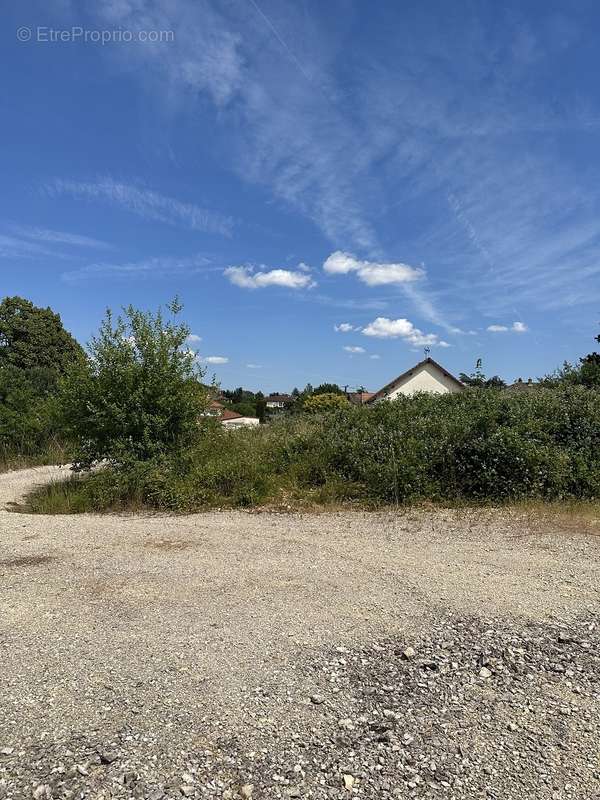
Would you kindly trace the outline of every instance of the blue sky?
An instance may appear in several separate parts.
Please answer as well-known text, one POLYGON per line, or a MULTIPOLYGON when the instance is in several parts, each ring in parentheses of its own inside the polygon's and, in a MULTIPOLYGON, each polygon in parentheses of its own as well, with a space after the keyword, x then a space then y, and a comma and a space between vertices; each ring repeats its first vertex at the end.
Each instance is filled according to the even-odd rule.
POLYGON ((152 308, 179 294, 199 357, 223 385, 280 390, 328 380, 376 389, 422 357, 424 346, 452 372, 471 371, 480 356, 488 375, 536 377, 591 350, 600 312, 599 52, 600 8, 596 2, 390 2, 294 0, 116 0, 21 2, 2 12, 2 191, 0 199, 0 268, 2 294, 20 294, 60 312, 67 327, 84 343, 98 324, 105 308, 131 303, 152 308))

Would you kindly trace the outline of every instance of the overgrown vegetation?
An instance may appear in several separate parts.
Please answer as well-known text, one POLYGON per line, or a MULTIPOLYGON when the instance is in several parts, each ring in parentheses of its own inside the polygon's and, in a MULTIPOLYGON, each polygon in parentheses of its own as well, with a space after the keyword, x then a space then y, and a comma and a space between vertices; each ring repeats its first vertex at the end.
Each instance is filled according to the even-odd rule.
POLYGON ((371 407, 350 406, 320 414, 291 417, 257 429, 228 432, 215 425, 206 428, 200 440, 191 448, 135 464, 102 470, 82 481, 76 478, 66 485, 43 489, 30 498, 29 507, 35 511, 119 510, 142 507, 186 512, 209 507, 244 507, 267 503, 303 504, 357 502, 367 505, 392 504, 428 500, 443 502, 470 501, 494 503, 529 499, 599 498, 600 494, 600 392, 579 387, 565 387, 520 394, 474 389, 461 394, 438 396, 421 395, 371 407))
POLYGON ((89 357, 71 368, 61 386, 60 403, 64 429, 74 444, 74 459, 77 469, 86 469, 98 462, 106 461, 113 466, 132 468, 136 464, 163 457, 171 452, 184 450, 194 445, 201 436, 201 416, 206 407, 208 398, 200 381, 202 374, 192 353, 183 346, 190 332, 189 328, 175 320, 182 307, 175 301, 168 306, 171 317, 167 319, 160 309, 157 313, 139 311, 130 306, 116 320, 108 310, 97 335, 93 337, 88 347, 89 357))
MULTIPOLYGON (((500 378, 486 379, 479 364, 468 379, 469 389, 461 394, 436 396, 424 394, 367 407, 352 405, 336 383, 293 392, 288 412, 258 428, 228 431, 214 418, 204 414, 210 397, 193 353, 185 346, 190 330, 177 320, 181 308, 177 301, 155 314, 129 307, 116 318, 108 311, 86 354, 62 327, 59 316, 19 298, 8 298, 0 304, 0 458, 9 463, 64 461, 68 452, 78 471, 70 480, 38 490, 28 499, 29 510, 49 513, 143 508, 185 512, 212 507, 248 507, 263 504, 307 505, 355 502, 370 506, 424 501, 493 503, 535 500, 588 500, 600 498, 600 354, 592 353, 525 392, 503 392, 500 378)), ((229 393, 228 401, 247 413, 265 398, 239 389, 229 393)))

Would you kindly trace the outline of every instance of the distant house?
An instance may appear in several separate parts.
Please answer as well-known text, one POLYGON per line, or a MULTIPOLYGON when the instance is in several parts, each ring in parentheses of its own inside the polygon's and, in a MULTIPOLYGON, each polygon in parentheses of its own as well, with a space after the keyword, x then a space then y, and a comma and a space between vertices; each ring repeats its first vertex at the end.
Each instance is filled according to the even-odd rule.
POLYGON ((282 394, 272 393, 265 398, 266 408, 274 410, 283 409, 289 404, 293 401, 293 396, 286 394, 282 394))
POLYGON ((245 416, 228 408, 218 401, 212 400, 209 404, 207 409, 202 416, 210 416, 219 419, 224 428, 234 428, 255 426, 260 424, 258 417, 251 417, 245 416))
POLYGON ((518 378, 516 382, 513 383, 506 386, 506 391, 517 392, 530 392, 539 388, 542 385, 538 382, 534 382, 530 377, 526 382, 522 378, 518 378))
POLYGON ((371 392, 364 391, 360 392, 350 392, 347 396, 350 403, 357 405, 363 405, 369 402, 373 398, 375 393, 371 392))
POLYGON ((230 409, 225 408, 221 414, 220 417, 221 424, 228 429, 232 429, 244 427, 253 427, 259 425, 261 421, 256 417, 251 417, 242 415, 230 409))
POLYGON ((401 395, 410 396, 420 392, 439 394, 462 392, 465 388, 464 384, 429 356, 410 369, 400 375, 377 392, 373 396, 368 402, 373 403, 383 400, 392 400, 401 395))
POLYGON ((213 416, 220 417, 224 409, 224 405, 218 401, 213 399, 210 402, 204 415, 207 416, 213 416))

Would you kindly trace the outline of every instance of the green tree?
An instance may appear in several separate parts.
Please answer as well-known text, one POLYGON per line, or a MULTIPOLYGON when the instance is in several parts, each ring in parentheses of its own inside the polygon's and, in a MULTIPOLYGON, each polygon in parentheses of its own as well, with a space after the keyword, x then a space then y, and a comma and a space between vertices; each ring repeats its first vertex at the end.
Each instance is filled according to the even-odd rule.
POLYGON ((175 319, 182 308, 176 300, 167 307, 172 317, 167 319, 159 308, 157 313, 143 312, 129 305, 116 320, 108 309, 97 335, 89 343, 89 358, 69 371, 63 385, 62 398, 63 414, 67 428, 77 444, 75 462, 79 468, 87 468, 95 462, 105 459, 116 465, 137 461, 144 461, 193 444, 201 434, 200 419, 207 402, 207 394, 200 382, 204 372, 198 368, 192 353, 183 346, 190 329, 175 319))
POLYGON ((14 376, 14 370, 21 372, 32 385, 34 391, 43 394, 54 390, 60 378, 75 361, 82 361, 84 357, 83 349, 64 328, 60 316, 50 309, 37 307, 27 299, 16 296, 4 298, 0 304, 0 370, 9 369, 14 376))
POLYGON ((61 433, 56 398, 59 380, 73 363, 82 363, 85 357, 82 348, 64 328, 59 315, 48 308, 40 308, 22 297, 5 297, 0 304, 0 459, 9 461, 22 456, 38 461, 50 460, 61 447, 61 433))
POLYGON ((330 393, 316 394, 316 393, 304 399, 303 408, 306 412, 313 413, 322 413, 349 406, 348 401, 344 394, 334 393, 330 393))
POLYGON ((313 393, 316 395, 321 394, 332 394, 343 395, 344 391, 337 384, 331 383, 322 383, 314 389, 313 393))
POLYGON ((478 358, 476 364, 475 371, 469 375, 463 372, 459 374, 460 381, 466 386, 478 388, 504 388, 506 385, 505 381, 497 375, 487 378, 482 369, 482 359, 478 358))
MULTIPOLYGON (((546 385, 554 385, 563 383, 575 385, 582 385, 588 388, 600 387, 600 353, 596 352, 592 352, 579 359, 579 363, 575 365, 565 361, 562 366, 553 373, 545 376, 542 380, 546 385)), ((594 337, 594 341, 600 342, 600 334, 594 337)))
POLYGON ((256 403, 246 400, 240 402, 236 402, 231 405, 232 410, 244 416, 252 417, 257 416, 256 411, 256 403))
POLYGON ((258 395, 262 393, 257 393, 256 408, 256 414, 261 424, 265 424, 267 414, 266 401, 263 396, 259 398, 258 395))

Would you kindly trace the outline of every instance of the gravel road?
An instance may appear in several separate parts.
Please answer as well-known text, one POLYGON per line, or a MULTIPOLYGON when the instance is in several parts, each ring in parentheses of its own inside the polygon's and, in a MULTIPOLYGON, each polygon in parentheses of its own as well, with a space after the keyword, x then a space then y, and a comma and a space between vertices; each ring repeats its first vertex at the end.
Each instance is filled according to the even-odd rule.
POLYGON ((35 483, 62 478, 66 471, 48 467, 0 475, 0 798, 288 798, 548 798, 552 800, 600 798, 600 538, 597 524, 507 511, 402 510, 391 513, 296 514, 217 512, 187 516, 33 516, 4 510, 35 483))

